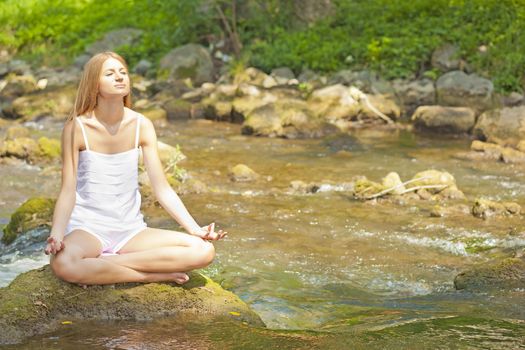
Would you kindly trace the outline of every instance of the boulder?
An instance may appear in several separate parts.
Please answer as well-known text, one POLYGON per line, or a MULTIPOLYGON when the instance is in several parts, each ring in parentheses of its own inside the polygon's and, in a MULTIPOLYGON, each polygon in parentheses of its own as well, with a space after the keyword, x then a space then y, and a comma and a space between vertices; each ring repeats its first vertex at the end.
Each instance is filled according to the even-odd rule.
POLYGON ((404 190, 405 192, 405 187, 402 182, 398 173, 394 172, 390 172, 387 176, 382 179, 382 185, 386 188, 394 188, 391 193, 394 194, 402 194, 404 190))
POLYGON ((451 71, 443 75, 437 80, 436 84, 437 100, 438 104, 446 106, 460 106, 469 107, 479 112, 483 111, 492 107, 493 105, 492 97, 494 88, 492 82, 475 74, 467 74, 461 71, 451 71))
POLYGON ((243 164, 237 164, 237 165, 231 168, 229 172, 229 176, 232 181, 237 182, 249 182, 257 180, 257 179, 261 176, 247 166, 243 164))
POLYGON ((434 105, 436 101, 436 95, 434 83, 431 79, 423 79, 409 82, 399 81, 395 82, 394 85, 395 92, 399 99, 405 111, 410 115, 419 106, 430 105, 434 105))
POLYGON ((525 138, 525 106, 519 106, 517 107, 510 107, 488 111, 482 114, 478 119, 473 129, 473 134, 480 139, 506 146, 517 146, 519 142, 525 138))
POLYGON ((469 270, 462 272, 455 277, 454 282, 455 288, 459 290, 484 291, 495 289, 511 290, 516 288, 525 289, 525 258, 514 257, 505 259, 501 261, 491 262, 480 265, 469 270))
POLYGON ((427 170, 418 173, 414 175, 413 180, 410 184, 406 184, 407 188, 412 188, 422 186, 444 186, 439 188, 426 189, 433 193, 437 193, 442 191, 445 187, 449 187, 456 188, 456 183, 454 177, 449 173, 444 171, 432 170, 427 170))
POLYGON ((158 79, 184 79, 189 78, 194 84, 199 85, 205 82, 212 82, 214 76, 212 59, 207 49, 200 45, 194 44, 186 44, 172 50, 163 57, 159 62, 158 79))
POLYGON ((19 342, 28 337, 52 331, 60 327, 64 321, 89 320, 151 320, 156 318, 198 315, 209 317, 211 322, 217 317, 228 317, 256 326, 264 326, 262 319, 234 294, 223 289, 209 278, 197 272, 190 272, 190 281, 181 286, 171 283, 124 283, 100 286, 90 286, 86 289, 59 279, 53 274, 49 265, 21 274, 8 286, 0 289, 0 344, 11 344, 19 342))
POLYGON ((8 119, 20 119, 24 121, 36 119, 42 117, 51 117, 57 120, 65 120, 72 109, 77 89, 73 84, 67 86, 59 87, 27 95, 17 98, 9 105, 4 108, 2 112, 8 119))
POLYGON ((4 88, 0 88, 0 97, 6 99, 13 99, 30 93, 38 90, 37 83, 35 79, 32 75, 11 75, 7 77, 4 88))
POLYGON ((467 133, 475 125, 475 111, 467 107, 454 107, 432 106, 421 106, 416 109, 411 119, 415 122, 416 127, 437 132, 460 133, 467 133))
POLYGON ((50 139, 46 137, 41 137, 36 141, 28 137, 19 137, 14 139, 8 139, 0 144, 0 157, 13 157, 26 160, 30 163, 40 163, 52 161, 61 157, 61 145, 59 140, 55 139, 50 139))
POLYGON ((5 135, 5 140, 13 140, 20 137, 29 137, 30 135, 30 130, 27 128, 23 126, 19 125, 15 125, 8 128, 5 135))

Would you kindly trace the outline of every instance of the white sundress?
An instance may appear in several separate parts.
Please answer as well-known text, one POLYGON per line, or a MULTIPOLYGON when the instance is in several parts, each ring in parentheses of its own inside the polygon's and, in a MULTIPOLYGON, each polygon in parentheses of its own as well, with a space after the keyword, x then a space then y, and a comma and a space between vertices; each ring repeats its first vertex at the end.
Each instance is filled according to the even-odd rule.
POLYGON ((77 117, 85 142, 86 150, 80 151, 77 171, 76 202, 66 229, 66 235, 78 229, 85 231, 99 239, 102 244, 102 255, 110 255, 115 254, 132 238, 147 227, 140 209, 141 205, 141 197, 138 184, 138 163, 140 150, 138 146, 141 115, 137 113, 136 124, 135 148, 127 151, 111 154, 100 153, 90 150, 86 133, 82 121, 77 117))

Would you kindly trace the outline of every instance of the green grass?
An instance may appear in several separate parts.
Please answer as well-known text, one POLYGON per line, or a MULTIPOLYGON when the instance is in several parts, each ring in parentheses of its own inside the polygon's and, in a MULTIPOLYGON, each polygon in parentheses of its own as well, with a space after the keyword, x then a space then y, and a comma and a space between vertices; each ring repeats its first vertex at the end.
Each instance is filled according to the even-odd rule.
MULTIPOLYGON (((243 46, 243 57, 231 64, 238 65, 240 61, 267 71, 280 66, 288 66, 298 74, 304 67, 327 73, 342 69, 368 69, 376 71, 387 79, 402 78, 427 77, 436 78, 439 74, 430 67, 431 53, 443 43, 453 43, 459 47, 461 55, 478 74, 492 79, 498 92, 523 91, 525 64, 525 37, 522 30, 525 26, 525 0, 332 0, 336 8, 334 15, 312 25, 300 25, 294 18, 292 2, 284 0, 238 0, 239 7, 237 25, 243 46), (251 4, 255 11, 241 10, 242 5, 251 4), (478 48, 483 45, 488 48, 484 54, 478 48)), ((119 50, 132 65, 143 57, 155 63, 172 48, 185 43, 194 42, 207 45, 206 37, 210 35, 221 37, 223 28, 212 6, 206 11, 200 11, 203 0, 16 0, 4 0, 0 5, 0 45, 35 64, 61 65, 70 63, 90 43, 98 39, 109 30, 125 27, 134 27, 144 31, 143 41, 132 47, 124 47, 119 50)), ((230 18, 229 1, 215 0, 223 5, 226 16, 230 18)))

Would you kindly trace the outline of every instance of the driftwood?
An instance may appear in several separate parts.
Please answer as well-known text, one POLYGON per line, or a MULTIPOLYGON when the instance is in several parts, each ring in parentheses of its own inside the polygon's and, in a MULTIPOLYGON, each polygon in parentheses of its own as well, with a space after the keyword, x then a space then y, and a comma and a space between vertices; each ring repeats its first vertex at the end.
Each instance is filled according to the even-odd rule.
MULTIPOLYGON (((394 186, 389 188, 367 197, 363 198, 367 200, 372 199, 383 196, 384 195, 396 189, 411 183, 427 179, 430 177, 426 176, 410 180, 407 181, 394 186)), ((417 186, 406 189, 400 193, 403 194, 421 189, 428 189, 432 188, 436 189, 448 187, 450 185, 420 185, 422 186, 417 186)), ((366 192, 367 190, 371 188, 372 187, 370 187, 361 192, 366 192)))
POLYGON ((394 122, 388 116, 384 114, 371 104, 368 98, 365 93, 354 87, 350 87, 350 93, 353 98, 359 102, 363 101, 368 108, 374 113, 388 124, 394 124, 394 122))

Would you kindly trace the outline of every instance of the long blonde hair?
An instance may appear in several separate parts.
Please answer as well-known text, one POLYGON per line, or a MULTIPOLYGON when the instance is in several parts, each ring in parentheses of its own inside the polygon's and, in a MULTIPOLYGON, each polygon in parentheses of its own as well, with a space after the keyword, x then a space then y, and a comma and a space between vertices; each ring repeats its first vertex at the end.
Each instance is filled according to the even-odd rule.
MULTIPOLYGON (((71 120, 78 116, 94 110, 97 104, 97 98, 99 91, 99 79, 103 64, 108 58, 114 58, 120 61, 128 71, 128 67, 123 57, 116 53, 111 51, 105 51, 97 54, 90 58, 88 62, 84 65, 84 69, 81 78, 77 92, 74 107, 68 117, 67 121, 71 120)), ((124 106, 130 108, 131 108, 131 88, 130 93, 123 97, 124 106)))

